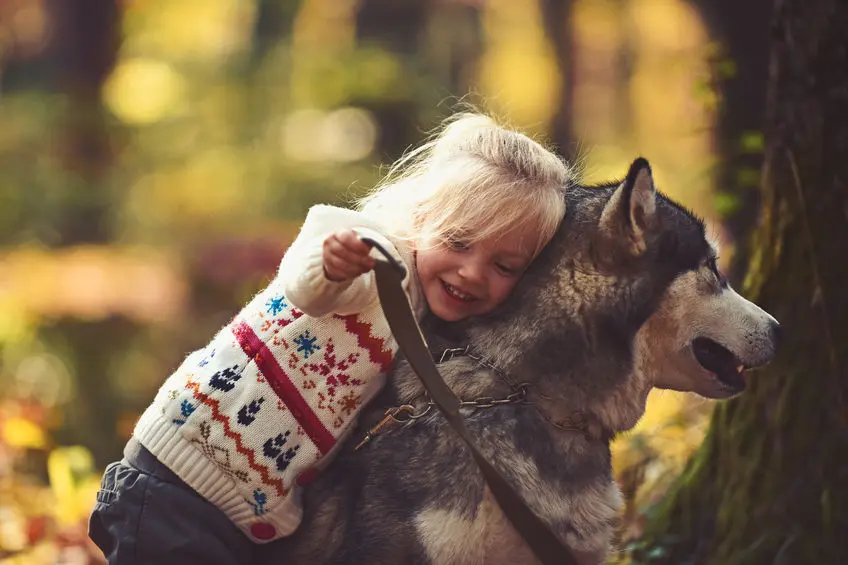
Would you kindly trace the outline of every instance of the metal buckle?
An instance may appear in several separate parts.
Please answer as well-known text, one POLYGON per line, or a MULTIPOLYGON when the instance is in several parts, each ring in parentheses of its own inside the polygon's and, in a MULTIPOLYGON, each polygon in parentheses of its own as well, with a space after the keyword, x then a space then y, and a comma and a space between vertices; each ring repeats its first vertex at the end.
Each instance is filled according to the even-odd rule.
POLYGON ((415 407, 409 404, 405 404, 397 407, 389 408, 385 413, 383 418, 365 434, 363 438, 354 449, 358 450, 369 442, 376 436, 387 431, 391 431, 396 424, 407 425, 412 422, 427 415, 431 411, 433 404, 429 402, 423 410, 418 413, 415 412, 415 407), (386 430, 387 426, 392 427, 386 430))

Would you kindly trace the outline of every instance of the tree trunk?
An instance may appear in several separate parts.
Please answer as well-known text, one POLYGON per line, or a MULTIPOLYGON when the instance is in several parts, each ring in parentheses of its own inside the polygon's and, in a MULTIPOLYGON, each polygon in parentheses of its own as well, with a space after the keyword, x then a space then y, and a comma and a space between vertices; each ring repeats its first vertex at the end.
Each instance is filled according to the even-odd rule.
MULTIPOLYGON (((419 68, 423 66, 418 59, 423 35, 433 7, 433 1, 401 0, 362 0, 358 5, 356 20, 356 41, 363 46, 377 46, 395 55, 404 67, 419 68)), ((408 97, 400 97, 395 99, 375 100, 352 100, 354 104, 370 110, 378 123, 379 131, 376 153, 382 160, 393 161, 402 154, 405 148, 420 141, 421 136, 415 119, 409 119, 418 113, 415 100, 408 97)))
POLYGON ((432 108, 442 106, 452 112, 458 106, 457 102, 467 95, 482 51, 481 3, 432 0, 361 0, 358 4, 356 20, 356 37, 359 45, 377 47, 397 58, 404 71, 404 82, 414 85, 409 92, 390 94, 379 99, 351 100, 351 103, 370 110, 378 123, 380 135, 377 144, 377 154, 382 160, 393 161, 411 146, 419 144, 422 138, 421 123, 431 123, 443 110, 434 115, 432 108))
POLYGON ((787 333, 775 363, 752 376, 750 390, 739 398, 722 404, 715 410, 708 436, 664 501, 650 511, 645 533, 633 555, 635 563, 719 565, 844 563, 848 526, 848 293, 844 292, 848 273, 845 248, 848 241, 848 38, 848 5, 842 0, 776 0, 766 114, 766 146, 761 195, 762 208, 752 245, 745 291, 782 323, 787 333))
POLYGON ((546 34, 553 48, 559 73, 561 91, 558 100, 556 112, 551 121, 550 135, 560 154, 573 163, 577 158, 578 149, 573 129, 574 125, 575 51, 573 32, 573 0, 542 0, 540 4, 546 34))
POLYGON ((251 60, 253 64, 258 66, 264 57, 280 43, 281 39, 291 37, 292 27, 297 15, 303 4, 302 0, 291 0, 284 2, 272 0, 257 0, 257 15, 253 31, 251 54, 251 60))
POLYGON ((716 185, 725 204, 719 207, 731 236, 737 246, 727 275, 733 284, 737 285, 745 275, 750 249, 747 239, 756 220, 759 207, 759 187, 763 156, 760 142, 765 115, 763 111, 768 77, 769 43, 769 23, 774 0, 697 0, 696 3, 712 36, 719 42, 720 48, 713 61, 714 87, 721 93, 715 128, 716 147, 719 159, 716 175, 716 185))
MULTIPOLYGON (((110 214, 115 196, 111 193, 108 176, 114 161, 114 143, 107 113, 101 101, 103 85, 112 71, 119 51, 121 11, 118 0, 51 0, 47 4, 55 26, 55 34, 48 56, 54 67, 55 88, 65 96, 67 105, 55 132, 55 150, 67 174, 67 197, 62 214, 55 222, 55 247, 89 244, 102 245, 111 242, 113 235, 110 214)), ((63 428, 56 434, 59 443, 81 443, 91 446, 98 465, 104 465, 118 454, 123 442, 116 430, 118 411, 110 369, 114 356, 125 348, 138 329, 127 319, 113 319, 97 321, 62 319, 41 329, 42 336, 54 346, 66 349, 76 374, 76 398, 65 410, 63 428)))

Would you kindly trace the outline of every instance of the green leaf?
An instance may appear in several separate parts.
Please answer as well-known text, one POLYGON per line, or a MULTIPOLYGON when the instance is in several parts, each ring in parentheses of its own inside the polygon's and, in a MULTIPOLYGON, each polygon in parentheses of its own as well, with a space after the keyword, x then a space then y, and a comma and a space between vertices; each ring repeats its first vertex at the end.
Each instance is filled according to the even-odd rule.
POLYGON ((741 205, 741 200, 738 195, 729 192, 719 191, 714 194, 714 207, 719 215, 724 218, 729 217, 737 211, 741 205))
POLYGON ((763 153, 765 146, 764 134, 760 131, 749 131, 744 133, 743 133, 740 139, 740 148, 745 153, 763 153))

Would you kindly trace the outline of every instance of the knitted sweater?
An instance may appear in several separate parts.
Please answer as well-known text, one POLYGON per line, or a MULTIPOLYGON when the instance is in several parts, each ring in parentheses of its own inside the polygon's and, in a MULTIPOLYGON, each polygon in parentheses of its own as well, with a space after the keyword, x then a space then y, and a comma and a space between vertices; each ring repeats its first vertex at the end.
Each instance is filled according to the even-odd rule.
MULTIPOLYGON (((203 348, 190 354, 166 381, 135 427, 134 436, 156 457, 205 498, 222 510, 254 542, 267 542, 292 533, 302 517, 299 488, 328 462, 353 424, 359 411, 379 390, 398 350, 378 301, 373 272, 342 284, 327 280, 323 273, 322 241, 330 233, 347 226, 376 239, 408 266, 412 264, 410 248, 402 241, 392 241, 382 234, 380 224, 358 212, 322 205, 311 208, 298 236, 283 258, 276 278, 203 348)), ((408 275, 403 283, 418 317, 422 314, 424 301, 415 278, 408 275)))

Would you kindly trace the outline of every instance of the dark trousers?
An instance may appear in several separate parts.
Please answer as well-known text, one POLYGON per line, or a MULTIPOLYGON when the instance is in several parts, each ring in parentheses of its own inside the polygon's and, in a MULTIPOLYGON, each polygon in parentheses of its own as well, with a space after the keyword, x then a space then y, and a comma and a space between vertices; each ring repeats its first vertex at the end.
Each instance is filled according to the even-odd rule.
POLYGON ((124 459, 107 466, 89 523, 89 536, 103 552, 110 565, 234 565, 251 563, 255 545, 216 507, 200 496, 160 462, 136 440, 131 439, 124 450, 124 459))

